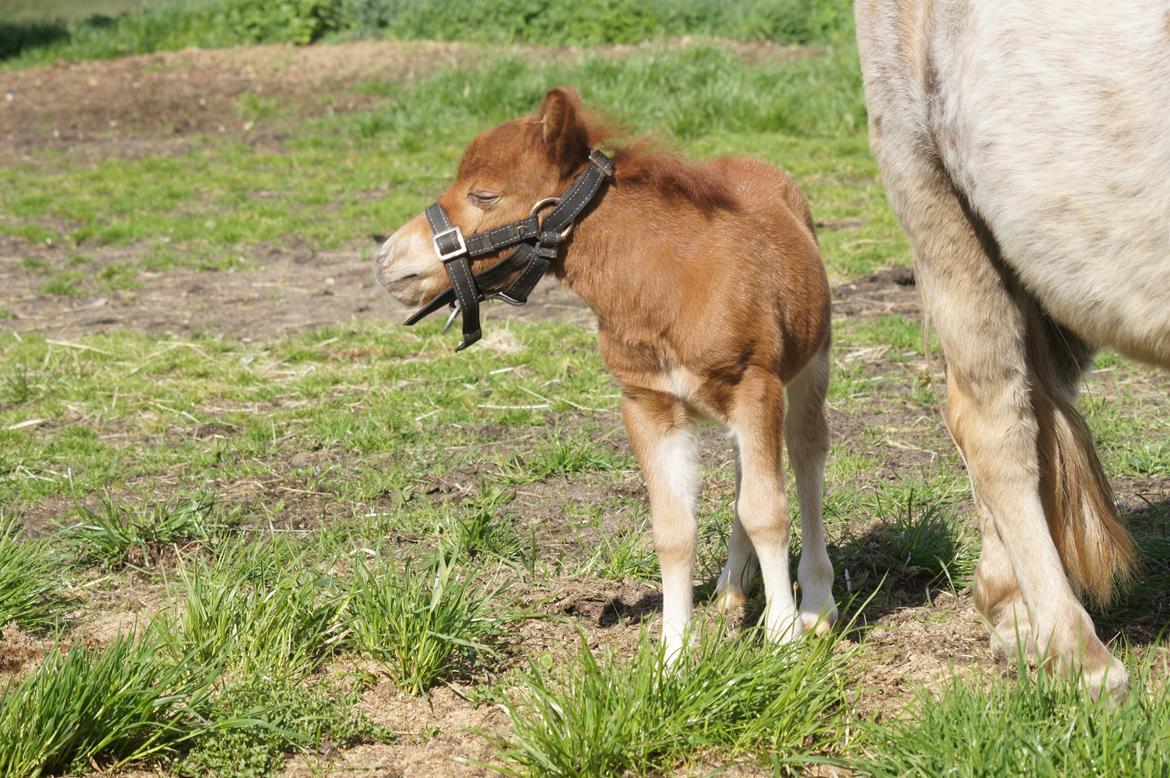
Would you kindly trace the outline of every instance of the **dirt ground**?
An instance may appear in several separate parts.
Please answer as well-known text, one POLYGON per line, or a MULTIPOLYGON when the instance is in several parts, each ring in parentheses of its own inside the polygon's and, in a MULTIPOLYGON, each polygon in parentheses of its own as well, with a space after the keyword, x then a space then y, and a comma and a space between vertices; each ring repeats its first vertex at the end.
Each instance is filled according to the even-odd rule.
MULTIPOLYGON (((255 126, 237 114, 237 97, 246 92, 282 98, 301 116, 359 109, 363 98, 336 88, 370 77, 412 79, 443 64, 474 62, 476 48, 457 44, 364 42, 301 48, 270 46, 214 51, 196 50, 0 73, 0 164, 13 164, 48 146, 84 159, 161 153, 187 147, 198 133, 221 133, 258 142, 281 137, 281 124, 255 126)), ((399 322, 406 313, 374 284, 371 260, 372 240, 335 251, 317 251, 306 245, 272 245, 247 255, 245 268, 225 271, 172 270, 139 274, 137 289, 77 297, 54 297, 38 292, 43 280, 21 270, 26 257, 37 257, 54 269, 64 269, 72 252, 67 246, 39 245, 0 236, 0 305, 12 315, 0 328, 67 339, 115 328, 155 334, 196 332, 262 340, 310 328, 356 321, 399 322)), ((938 589, 896 597, 873 617, 865 633, 866 682, 858 697, 863 711, 892 712, 904 706, 917 686, 939 687, 956 669, 974 674, 994 665, 986 636, 968 596, 938 589)), ((322 768, 362 775, 451 775, 477 772, 468 762, 487 758, 486 744, 473 730, 490 727, 501 715, 493 706, 473 707, 457 683, 421 699, 404 696, 384 680, 368 691, 362 704, 375 720, 392 727, 414 722, 397 744, 361 747, 336 754, 298 756, 288 764, 288 776, 317 775, 322 768)), ((630 584, 574 585, 527 594, 534 608, 551 616, 572 616, 587 627, 596 645, 634 645, 638 623, 654 614, 660 603, 654 586, 630 584)), ((881 478, 895 479, 952 455, 937 418, 909 418, 894 405, 857 416, 834 410, 833 427, 838 436, 860 435, 875 428, 891 430, 881 478)), ((893 313, 921 320, 914 279, 907 270, 893 270, 853 280, 834 288, 835 317, 868 317, 893 313)), ((593 318, 575 297, 554 282, 546 282, 527 307, 488 306, 486 327, 508 317, 560 317, 591 328, 593 318)), ((576 627, 566 621, 540 620, 518 626, 516 651, 570 653, 577 640, 576 627)), ((588 499, 586 484, 573 491, 560 482, 547 490, 535 489, 517 499, 529 509, 560 516, 555 500, 588 499)), ((43 648, 21 635, 4 635, 0 671, 11 674, 43 648)), ((1170 483, 1122 484, 1119 497, 1132 506, 1170 494, 1170 483)), ((143 246, 87 249, 95 268, 132 259, 143 246)), ((740 55, 753 58, 792 57, 791 49, 745 45, 740 55)), ((708 451, 722 444, 714 434, 703 442, 708 451)), ((133 614, 154 603, 147 592, 133 614)), ((940 377, 941 365, 929 366, 940 377)))

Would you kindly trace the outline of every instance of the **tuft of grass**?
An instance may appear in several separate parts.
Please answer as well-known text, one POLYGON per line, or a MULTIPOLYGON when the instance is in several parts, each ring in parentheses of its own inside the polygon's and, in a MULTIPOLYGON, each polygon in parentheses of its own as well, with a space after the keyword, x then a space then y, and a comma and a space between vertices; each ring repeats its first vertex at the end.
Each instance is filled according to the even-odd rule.
POLYGON ((122 636, 103 648, 92 648, 79 642, 67 651, 56 650, 49 654, 33 673, 8 686, 0 697, 0 776, 30 776, 59 773, 97 766, 112 767, 138 761, 175 749, 207 729, 209 689, 216 675, 212 669, 195 664, 189 656, 178 662, 171 661, 155 640, 148 636, 122 636))
POLYGON ((68 536, 77 549, 78 558, 85 562, 99 563, 107 568, 127 566, 150 567, 157 563, 161 549, 169 545, 208 541, 222 532, 228 525, 217 519, 215 499, 207 495, 196 495, 185 501, 176 503, 158 502, 140 507, 117 502, 107 495, 100 498, 97 509, 79 505, 80 522, 68 529, 68 536))
POLYGON ((894 574, 906 579, 925 580, 928 585, 945 578, 955 589, 962 588, 973 575, 978 556, 978 547, 942 503, 936 500, 917 500, 912 489, 907 491, 904 500, 890 503, 879 497, 874 508, 879 523, 866 536, 854 539, 841 551, 848 565, 850 559, 859 562, 879 575, 894 574))
POLYGON ((56 625, 64 607, 64 602, 57 591, 62 562, 52 553, 48 541, 24 539, 15 519, 5 519, 0 515, 0 629, 13 623, 25 630, 46 630, 56 625))
POLYGON ((347 635, 343 617, 346 605, 345 589, 337 579, 307 563, 305 550, 279 537, 265 541, 234 544, 223 549, 209 562, 200 561, 179 570, 178 582, 183 598, 180 614, 160 624, 162 638, 176 656, 188 653, 205 662, 223 664, 227 669, 254 676, 299 678, 318 667, 344 643, 347 635))
POLYGON ((777 774, 788 774, 823 758, 841 744, 849 652, 839 652, 832 640, 810 640, 782 646, 760 641, 756 630, 730 636, 721 630, 709 630, 683 659, 680 668, 667 668, 661 648, 644 633, 635 654, 625 661, 608 654, 599 660, 592 654, 583 636, 576 657, 563 668, 533 666, 518 678, 514 699, 502 704, 513 731, 503 736, 488 736, 503 760, 495 768, 503 774, 522 776, 600 776, 665 772, 710 756, 727 757, 766 751, 777 774))
POLYGON ((449 549, 448 556, 472 559, 482 555, 493 557, 509 563, 519 563, 531 570, 534 554, 533 541, 527 544, 507 518, 501 515, 501 508, 512 498, 499 489, 489 489, 479 496, 465 514, 451 516, 444 532, 444 540, 449 549))
MULTIPOLYGON (((864 729, 867 755, 850 766, 868 775, 895 778, 950 776, 961 778, 981 776, 1032 778, 1075 776, 1163 776, 1170 761, 1170 737, 1165 726, 1170 717, 1170 694, 1151 683, 1145 693, 1136 691, 1123 701, 1090 698, 1076 682, 1031 671, 1021 662, 1018 678, 997 679, 989 685, 954 680, 937 698, 924 690, 908 716, 896 722, 871 723, 864 729)), ((1141 678, 1134 686, 1147 686, 1141 678)), ((1145 677, 1148 667, 1137 674, 1145 677)))
POLYGON ((11 367, 5 376, 3 385, 5 402, 15 405, 20 405, 28 402, 36 397, 39 393, 40 388, 24 364, 18 363, 11 367))
POLYGON ((357 567, 350 598, 353 637, 358 649, 379 662, 390 677, 403 691, 420 695, 437 682, 467 669, 483 655, 493 653, 490 644, 497 634, 502 619, 492 614, 496 593, 476 584, 477 575, 457 568, 451 560, 441 553, 425 564, 408 560, 401 570, 389 569, 373 570, 365 566, 357 567))
POLYGON ((87 293, 84 287, 85 275, 78 271, 60 271, 41 287, 40 294, 69 297, 78 297, 83 296, 87 293))
POLYGON ((660 580, 659 563, 655 552, 648 539, 648 533, 644 521, 642 526, 602 537, 594 553, 584 565, 581 572, 595 575, 600 578, 619 582, 629 580, 657 584, 660 580))
POLYGON ((213 721, 241 722, 238 726, 220 727, 196 740, 191 749, 171 766, 174 774, 183 778, 224 775, 244 777, 274 775, 282 765, 287 754, 299 748, 331 749, 366 743, 395 741, 393 733, 371 722, 357 706, 362 690, 360 682, 346 686, 339 683, 321 682, 308 686, 286 678, 249 677, 230 685, 215 697, 209 716, 213 721))

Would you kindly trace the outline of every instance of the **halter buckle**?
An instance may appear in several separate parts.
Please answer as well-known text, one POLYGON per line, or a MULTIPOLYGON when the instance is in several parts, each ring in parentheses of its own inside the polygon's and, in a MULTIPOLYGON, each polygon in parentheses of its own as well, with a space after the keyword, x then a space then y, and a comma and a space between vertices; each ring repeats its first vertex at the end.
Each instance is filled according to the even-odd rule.
POLYGON ((595 149, 589 155, 588 161, 599 169, 602 174, 607 178, 613 177, 614 171, 614 160, 602 152, 595 149))
MULTIPOLYGON (((541 210, 547 207, 559 204, 561 199, 560 197, 548 197, 540 200, 535 203, 530 210, 530 216, 537 214, 541 210)), ((564 240, 572 231, 574 222, 570 222, 559 234, 560 240, 564 240)))
POLYGON ((447 230, 434 234, 432 240, 433 245, 440 262, 446 262, 467 253, 467 248, 466 242, 459 227, 455 226, 447 230), (457 242, 456 247, 449 251, 444 252, 440 246, 440 241, 444 238, 453 234, 457 242))

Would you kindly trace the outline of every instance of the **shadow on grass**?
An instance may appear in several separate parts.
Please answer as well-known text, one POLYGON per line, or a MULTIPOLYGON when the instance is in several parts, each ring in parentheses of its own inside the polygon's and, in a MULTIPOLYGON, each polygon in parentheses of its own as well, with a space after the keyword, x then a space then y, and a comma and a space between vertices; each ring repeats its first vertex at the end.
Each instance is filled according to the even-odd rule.
POLYGON ((1129 525, 1138 554, 1138 564, 1134 579, 1112 606, 1090 610, 1103 640, 1118 636, 1123 641, 1135 645, 1146 645, 1156 642, 1170 631, 1170 497, 1148 503, 1123 515, 1129 525))
POLYGON ((642 623, 662 611, 662 596, 660 591, 640 597, 635 603, 629 604, 620 596, 611 599, 603 608, 597 620, 597 625, 601 627, 611 627, 626 623, 642 623))
MULTIPOLYGON (((907 504, 904 509, 874 522, 867 532, 846 538, 828 548, 835 570, 834 590, 841 610, 840 623, 853 623, 852 630, 859 640, 884 616, 903 609, 929 606, 943 593, 959 593, 971 585, 978 553, 978 537, 974 531, 964 532, 953 518, 929 505, 907 504)), ((1170 633, 1170 498, 1148 504, 1126 514, 1140 556, 1135 579, 1112 607, 1091 611, 1103 639, 1117 637, 1133 645, 1149 645, 1170 633)), ((602 608, 595 622, 602 628, 647 621, 662 611, 662 595, 657 591, 629 603, 621 596, 612 597, 602 608)), ((748 626, 758 623, 765 605, 759 580, 745 609, 742 624, 748 626)), ((714 595, 717 573, 695 587, 695 604, 709 603, 714 595)))
POLYGON ((26 51, 42 47, 68 39, 70 35, 69 27, 62 21, 40 21, 22 22, 0 21, 0 61, 15 57, 26 51))

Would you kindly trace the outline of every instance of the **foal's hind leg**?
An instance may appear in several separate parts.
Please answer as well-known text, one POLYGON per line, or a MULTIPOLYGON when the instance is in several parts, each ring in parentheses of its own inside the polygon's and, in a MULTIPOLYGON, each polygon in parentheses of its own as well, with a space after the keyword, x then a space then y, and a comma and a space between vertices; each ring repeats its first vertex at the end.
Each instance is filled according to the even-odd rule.
POLYGON ((765 630, 771 640, 788 641, 801 632, 789 571, 790 520, 782 467, 782 435, 784 408, 783 387, 777 375, 750 367, 737 387, 729 420, 736 439, 742 470, 742 483, 737 502, 737 513, 745 532, 755 549, 764 582, 766 603, 765 630))
POLYGON ((715 601, 719 610, 725 613, 732 611, 746 602, 748 592, 759 571, 759 566, 755 551, 739 516, 738 506, 743 477, 740 452, 737 444, 735 448, 736 487, 733 525, 728 545, 728 556, 727 561, 717 581, 715 601))
POLYGON ((784 423, 784 435, 795 478, 801 511, 802 547, 798 568, 801 597, 799 610, 802 628, 826 634, 837 618, 837 608, 832 594, 833 570, 827 553, 823 525, 823 497, 824 469, 829 450, 829 432, 824 408, 829 376, 829 354, 827 344, 786 388, 787 406, 784 423))

